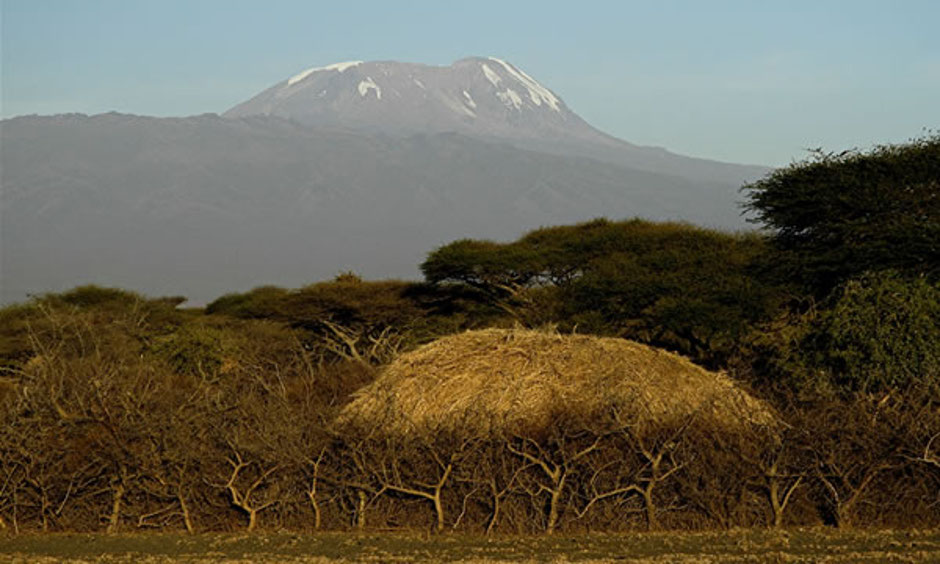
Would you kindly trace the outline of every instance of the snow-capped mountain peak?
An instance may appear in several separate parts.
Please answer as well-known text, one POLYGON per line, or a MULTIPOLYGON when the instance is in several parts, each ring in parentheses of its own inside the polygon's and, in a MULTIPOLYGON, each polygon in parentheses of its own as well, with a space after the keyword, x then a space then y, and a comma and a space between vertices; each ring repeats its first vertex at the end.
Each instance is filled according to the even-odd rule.
POLYGON ((407 137, 418 134, 458 133, 479 139, 509 144, 521 148, 561 155, 576 155, 650 171, 724 182, 743 178, 736 167, 673 155, 660 148, 637 146, 599 131, 575 114, 556 93, 515 64, 501 58, 473 56, 461 59, 445 66, 389 61, 351 61, 310 68, 281 81, 223 114, 226 118, 270 116, 288 119, 303 125, 345 129, 367 133, 379 132, 397 137, 407 137))
POLYGON ((288 87, 303 80, 313 73, 323 71, 336 71, 341 73, 350 68, 362 64, 362 61, 351 61, 345 62, 336 63, 321 67, 314 67, 301 72, 289 78, 287 82, 288 87))
POLYGON ((570 111, 559 96, 517 66, 497 57, 472 57, 459 60, 448 66, 437 66, 389 61, 351 61, 310 68, 292 76, 223 114, 231 118, 265 115, 287 118, 309 125, 339 126, 362 130, 377 130, 393 134, 457 132, 478 136, 518 139, 590 138, 600 141, 603 136, 570 111))

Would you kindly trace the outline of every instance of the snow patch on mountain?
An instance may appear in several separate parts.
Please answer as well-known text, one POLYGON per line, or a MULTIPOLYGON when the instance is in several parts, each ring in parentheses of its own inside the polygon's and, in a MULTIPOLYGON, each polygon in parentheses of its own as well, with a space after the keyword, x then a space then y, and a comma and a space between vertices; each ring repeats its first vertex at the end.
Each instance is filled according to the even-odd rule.
POLYGON ((472 117, 476 117, 476 113, 471 109, 464 105, 458 103, 455 107, 459 108, 460 111, 468 116, 472 117))
POLYGON ((482 69, 485 76, 493 85, 493 86, 498 88, 501 81, 501 77, 487 65, 484 63, 481 65, 482 69))
POLYGON ((475 102, 470 94, 465 90, 463 90, 463 94, 467 101, 467 105, 475 109, 477 106, 476 102, 475 102))
MULTIPOLYGON (((559 101, 550 91, 524 72, 516 69, 506 61, 489 56, 489 59, 503 66, 506 71, 524 85, 528 91, 531 100, 537 106, 541 106, 543 101, 552 108, 555 112, 560 112, 559 101)), ((486 72, 486 65, 484 64, 484 72, 486 72)))
POLYGON ((375 90, 376 94, 376 98, 380 100, 382 96, 382 92, 380 87, 375 83, 371 77, 367 77, 366 80, 361 81, 358 85, 358 91, 361 96, 365 97, 370 90, 375 90))
POLYGON ((522 106, 522 99, 517 92, 510 88, 509 88, 504 92, 498 92, 497 95, 500 99, 507 107, 511 105, 518 111, 522 106))
POLYGON ((331 64, 326 66, 310 68, 289 78, 287 82, 288 87, 303 80, 315 72, 324 71, 337 71, 341 73, 349 68, 357 66, 363 63, 363 61, 350 61, 346 62, 343 62, 331 64))

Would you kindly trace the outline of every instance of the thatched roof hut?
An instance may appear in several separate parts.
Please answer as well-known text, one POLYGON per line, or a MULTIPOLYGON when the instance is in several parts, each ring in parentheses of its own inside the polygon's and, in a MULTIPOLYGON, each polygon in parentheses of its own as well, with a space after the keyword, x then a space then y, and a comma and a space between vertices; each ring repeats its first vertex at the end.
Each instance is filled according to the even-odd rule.
POLYGON ((576 417, 595 417, 614 414, 626 423, 642 427, 672 424, 689 418, 706 419, 725 429, 738 428, 750 423, 772 424, 775 419, 769 407, 737 387, 726 375, 705 370, 678 355, 627 340, 518 329, 486 329, 446 337, 403 355, 387 367, 375 382, 356 393, 352 402, 342 411, 336 423, 382 434, 405 435, 444 431, 485 436, 543 429, 559 414, 576 417))

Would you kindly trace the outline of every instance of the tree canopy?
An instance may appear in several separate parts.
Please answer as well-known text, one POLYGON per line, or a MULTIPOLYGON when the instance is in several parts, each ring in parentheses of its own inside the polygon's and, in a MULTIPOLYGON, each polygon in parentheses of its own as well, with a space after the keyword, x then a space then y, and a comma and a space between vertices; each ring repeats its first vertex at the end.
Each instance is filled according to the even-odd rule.
POLYGON ((772 300, 772 291, 752 277, 749 267, 764 247, 761 238, 753 235, 735 235, 679 223, 657 223, 636 219, 619 222, 600 219, 580 224, 537 229, 510 243, 463 240, 446 245, 431 253, 422 268, 428 281, 466 284, 482 290, 490 299, 524 309, 537 309, 539 314, 522 321, 556 322, 586 332, 629 337, 684 352, 705 363, 714 363, 725 355, 749 323, 765 316, 772 300))
POLYGON ((837 154, 817 150, 810 159, 775 171, 763 179, 744 187, 749 199, 746 207, 757 214, 757 220, 770 229, 772 246, 777 251, 772 258, 780 275, 791 277, 818 296, 823 296, 839 284, 866 271, 893 269, 904 275, 926 275, 935 279, 940 273, 940 135, 935 134, 901 145, 881 146, 868 152, 846 151, 837 154))

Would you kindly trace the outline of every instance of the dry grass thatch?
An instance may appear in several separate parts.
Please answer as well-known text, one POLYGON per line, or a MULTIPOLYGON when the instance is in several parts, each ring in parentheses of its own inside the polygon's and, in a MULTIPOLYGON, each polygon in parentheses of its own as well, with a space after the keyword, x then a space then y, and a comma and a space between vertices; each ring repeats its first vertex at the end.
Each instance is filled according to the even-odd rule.
POLYGON ((678 423, 692 416, 708 419, 724 428, 738 428, 748 423, 773 424, 774 418, 768 406, 739 389, 726 375, 706 370, 677 355, 624 339, 560 334, 516 328, 472 331, 443 338, 402 356, 386 368, 376 381, 358 392, 337 420, 339 424, 398 436, 439 430, 486 436, 518 431, 545 429, 554 416, 593 417, 616 414, 623 421, 641 427, 678 423))

